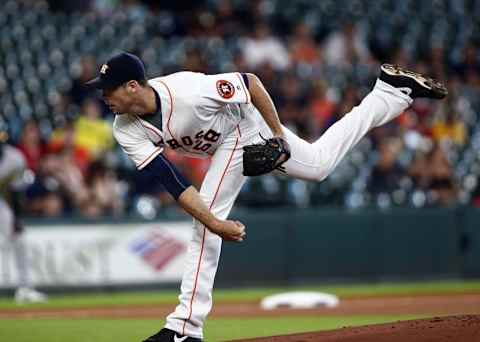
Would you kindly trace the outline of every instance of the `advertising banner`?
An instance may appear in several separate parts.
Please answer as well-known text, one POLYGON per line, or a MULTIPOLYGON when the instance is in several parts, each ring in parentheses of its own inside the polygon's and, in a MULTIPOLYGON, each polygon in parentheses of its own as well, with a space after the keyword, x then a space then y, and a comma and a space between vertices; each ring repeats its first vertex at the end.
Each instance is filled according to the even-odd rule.
POLYGON ((168 222, 133 224, 85 225, 36 226, 32 229, 26 228, 20 250, 17 244, 5 240, 0 242, 0 287, 15 287, 20 277, 18 260, 19 254, 23 249, 28 278, 33 286, 70 286, 121 284, 139 284, 177 282, 181 280, 187 248, 192 232, 192 223, 187 222, 168 222))

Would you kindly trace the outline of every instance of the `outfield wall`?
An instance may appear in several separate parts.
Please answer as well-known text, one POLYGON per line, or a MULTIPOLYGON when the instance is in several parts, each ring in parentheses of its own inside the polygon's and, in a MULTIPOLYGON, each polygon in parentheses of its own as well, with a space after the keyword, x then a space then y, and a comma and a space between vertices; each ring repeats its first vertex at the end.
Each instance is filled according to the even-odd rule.
POLYGON ((249 230, 247 234, 248 244, 233 246, 226 245, 223 250, 223 263, 218 277, 219 281, 236 281, 240 283, 252 281, 295 282, 313 282, 319 279, 334 280, 367 280, 441 278, 472 276, 480 276, 480 211, 438 210, 418 210, 398 209, 385 212, 366 210, 351 212, 335 210, 308 210, 258 214, 244 219, 249 230), (269 251, 264 250, 264 246, 269 246, 269 251))
MULTIPOLYGON (((426 209, 422 210, 398 209, 381 212, 374 210, 352 211, 316 209, 300 210, 290 209, 237 212, 232 216, 247 225, 247 240, 242 244, 225 243, 216 284, 225 286, 272 285, 338 280, 361 281, 367 280, 478 277, 480 273, 480 210, 468 209, 426 209)), ((36 286, 86 286, 164 284, 180 282, 192 225, 187 217, 173 219, 153 222, 110 222, 93 224, 84 222, 27 223, 26 241, 31 278, 36 286)), ((7 288, 14 286, 18 278, 11 249, 4 242, 0 249, 0 287, 7 288)))

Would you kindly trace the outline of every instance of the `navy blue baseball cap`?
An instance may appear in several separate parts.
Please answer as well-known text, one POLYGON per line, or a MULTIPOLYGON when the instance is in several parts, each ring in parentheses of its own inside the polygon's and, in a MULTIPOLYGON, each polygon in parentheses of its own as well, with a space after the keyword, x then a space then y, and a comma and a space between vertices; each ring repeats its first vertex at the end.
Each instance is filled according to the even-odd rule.
POLYGON ((146 79, 144 66, 142 61, 136 56, 129 53, 123 52, 116 55, 111 58, 104 64, 101 67, 99 76, 85 83, 86 86, 93 87, 98 89, 115 88, 131 80, 141 81, 146 79))

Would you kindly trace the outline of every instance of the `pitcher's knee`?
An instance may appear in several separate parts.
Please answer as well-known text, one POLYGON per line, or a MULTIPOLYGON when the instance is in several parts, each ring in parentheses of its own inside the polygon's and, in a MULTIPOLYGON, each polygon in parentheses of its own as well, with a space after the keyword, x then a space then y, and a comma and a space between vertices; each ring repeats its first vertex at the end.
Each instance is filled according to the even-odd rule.
POLYGON ((320 167, 317 168, 314 179, 315 181, 320 182, 324 180, 333 172, 337 165, 337 164, 333 159, 331 162, 325 163, 320 167))
POLYGON ((308 181, 316 182, 320 182, 324 180, 329 174, 330 172, 323 167, 310 167, 308 168, 304 168, 300 170, 294 170, 298 172, 290 172, 289 174, 294 177, 308 181))
POLYGON ((320 182, 324 180, 324 179, 329 175, 323 171, 325 170, 319 169, 312 169, 314 170, 309 170, 309 172, 302 172, 304 173, 300 176, 297 176, 298 178, 309 181, 316 182, 320 182))

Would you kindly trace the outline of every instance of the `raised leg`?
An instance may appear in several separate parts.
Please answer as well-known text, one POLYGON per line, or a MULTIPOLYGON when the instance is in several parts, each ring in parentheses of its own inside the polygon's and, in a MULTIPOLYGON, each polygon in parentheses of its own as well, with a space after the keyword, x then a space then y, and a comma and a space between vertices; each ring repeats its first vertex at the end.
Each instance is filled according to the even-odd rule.
POLYGON ((318 140, 311 144, 300 138, 285 127, 286 137, 292 149, 292 158, 284 164, 287 175, 302 179, 320 181, 326 178, 335 168, 347 153, 373 128, 384 124, 398 116, 410 105, 413 100, 396 88, 378 79, 375 87, 362 101, 362 102, 329 128, 318 140))

